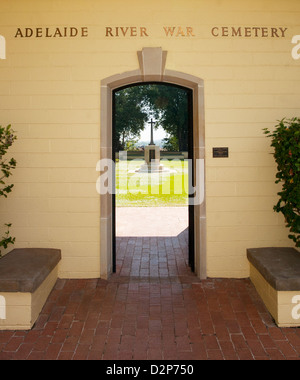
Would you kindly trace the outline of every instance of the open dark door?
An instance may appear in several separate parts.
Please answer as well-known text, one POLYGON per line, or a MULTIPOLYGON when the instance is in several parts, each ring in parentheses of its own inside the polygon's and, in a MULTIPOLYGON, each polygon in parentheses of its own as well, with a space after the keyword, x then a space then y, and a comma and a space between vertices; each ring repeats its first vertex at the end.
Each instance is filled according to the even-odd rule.
POLYGON ((193 200, 194 196, 193 189, 195 186, 195 179, 194 170, 195 164, 194 151, 193 114, 193 91, 189 89, 188 94, 188 116, 189 114, 188 123, 188 148, 189 170, 189 183, 192 189, 189 189, 189 207, 188 205, 189 211, 189 265, 194 273, 195 267, 195 245, 194 247, 195 242, 194 217, 194 204, 193 200))

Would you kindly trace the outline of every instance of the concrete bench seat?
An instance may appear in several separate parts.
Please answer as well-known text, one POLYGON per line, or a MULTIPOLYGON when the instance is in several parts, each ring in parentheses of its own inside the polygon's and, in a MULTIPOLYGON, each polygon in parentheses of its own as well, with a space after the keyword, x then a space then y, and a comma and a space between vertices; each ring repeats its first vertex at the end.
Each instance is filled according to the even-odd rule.
POLYGON ((15 249, 0 259, 0 329, 7 330, 31 329, 39 315, 47 299, 57 280, 58 274, 58 266, 61 259, 61 251, 56 249, 30 248, 25 249, 15 249))
POLYGON ((296 327, 300 326, 300 313, 298 313, 300 300, 300 254, 295 248, 274 248, 270 247, 264 248, 247 249, 247 255, 250 266, 250 278, 264 302, 267 308, 275 320, 278 326, 283 327, 296 327))

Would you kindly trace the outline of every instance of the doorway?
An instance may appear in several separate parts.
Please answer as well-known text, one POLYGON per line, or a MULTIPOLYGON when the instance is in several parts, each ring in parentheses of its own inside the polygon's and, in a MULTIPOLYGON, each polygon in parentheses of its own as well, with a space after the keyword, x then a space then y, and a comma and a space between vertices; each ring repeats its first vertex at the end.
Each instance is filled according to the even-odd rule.
MULTIPOLYGON (((173 84, 192 90, 193 118, 193 145, 195 166, 193 175, 196 192, 194 206, 194 264, 195 274, 201 279, 207 278, 206 223, 205 165, 205 129, 204 106, 204 80, 188 74, 166 69, 167 53, 160 48, 144 48, 137 52, 138 62, 140 66, 138 69, 111 76, 101 81, 101 107, 100 130, 100 168, 97 164, 97 171, 104 173, 108 171, 113 158, 113 144, 112 139, 113 117, 113 92, 117 89, 136 84, 153 82, 173 84)), ((100 277, 107 280, 113 271, 113 197, 109 189, 104 189, 100 194, 100 277)))
MULTIPOLYGON (((113 146, 112 155, 114 163, 115 172, 113 185, 114 189, 112 197, 112 227, 113 273, 129 273, 128 264, 133 257, 133 250, 132 245, 138 240, 136 251, 140 251, 145 245, 143 262, 144 268, 140 270, 145 274, 158 273, 158 268, 149 268, 147 261, 148 247, 152 240, 152 252, 157 252, 157 245, 161 244, 162 261, 168 262, 160 265, 173 267, 174 257, 168 261, 169 256, 165 257, 166 250, 162 249, 167 244, 173 244, 184 257, 177 259, 180 264, 185 259, 193 272, 195 268, 194 211, 194 166, 193 121, 193 90, 177 85, 165 83, 150 82, 135 84, 113 90, 112 113, 112 142, 113 146), (131 245, 127 260, 126 268, 121 271, 120 267, 124 265, 124 253, 131 236, 131 245), (169 243, 163 237, 165 232, 169 232, 169 243), (178 234, 177 239, 171 239, 176 229, 178 234), (125 237, 121 234, 126 230, 125 237), (146 237, 153 236, 150 240, 146 237)), ((152 254, 152 263, 158 264, 159 258, 154 259, 152 254)), ((173 268, 170 272, 181 272, 173 268)), ((141 261, 136 258, 135 262, 141 261)))

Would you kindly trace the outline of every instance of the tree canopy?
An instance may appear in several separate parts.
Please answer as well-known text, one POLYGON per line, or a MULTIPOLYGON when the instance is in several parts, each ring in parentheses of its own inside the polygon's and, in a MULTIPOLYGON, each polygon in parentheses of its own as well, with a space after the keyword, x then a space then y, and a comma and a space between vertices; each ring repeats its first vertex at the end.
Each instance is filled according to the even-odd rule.
POLYGON ((134 87, 130 87, 115 93, 115 104, 114 127, 114 145, 117 150, 125 150, 128 143, 135 139, 139 138, 141 132, 144 128, 144 125, 148 118, 148 115, 145 108, 146 104, 142 95, 141 97, 142 89, 138 86, 134 87))
POLYGON ((165 141, 165 146, 168 150, 181 151, 188 151, 188 121, 189 117, 188 110, 188 93, 186 89, 164 84, 147 84, 133 87, 129 87, 115 93, 115 132, 114 141, 116 149, 126 149, 128 142, 139 138, 141 132, 144 128, 145 123, 153 116, 156 120, 156 127, 160 126, 167 132, 169 136, 165 141))

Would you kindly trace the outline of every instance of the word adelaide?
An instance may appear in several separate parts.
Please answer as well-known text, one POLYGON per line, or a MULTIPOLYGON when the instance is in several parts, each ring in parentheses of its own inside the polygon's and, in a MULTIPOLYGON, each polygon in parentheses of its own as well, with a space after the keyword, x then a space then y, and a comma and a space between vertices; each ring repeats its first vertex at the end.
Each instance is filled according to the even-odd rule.
POLYGON ((44 27, 45 28, 40 27, 32 28, 27 27, 25 28, 18 28, 15 34, 15 38, 40 38, 44 37, 49 38, 66 38, 73 37, 71 38, 80 37, 88 37, 88 31, 89 33, 88 27, 44 27))

